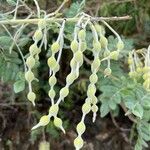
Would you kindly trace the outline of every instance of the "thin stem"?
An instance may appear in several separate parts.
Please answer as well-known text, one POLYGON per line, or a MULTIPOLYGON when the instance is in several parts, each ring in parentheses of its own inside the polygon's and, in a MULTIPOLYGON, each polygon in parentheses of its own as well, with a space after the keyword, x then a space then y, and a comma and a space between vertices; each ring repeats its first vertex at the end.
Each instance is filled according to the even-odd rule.
POLYGON ((34 0, 34 2, 36 6, 37 10, 37 15, 39 19, 40 17, 40 8, 38 3, 37 0, 34 0))
MULTIPOLYGON (((76 17, 74 18, 55 18, 39 19, 29 19, 23 20, 25 19, 21 19, 13 20, 15 19, 9 20, 4 20, 0 21, 0 24, 12 24, 10 25, 15 24, 22 24, 27 23, 34 24, 38 24, 38 22, 44 20, 48 23, 59 22, 63 22, 64 20, 64 19, 68 22, 76 22, 78 21, 80 17, 76 17)), ((129 16, 123 16, 121 17, 91 17, 91 21, 104 21, 102 20, 109 21, 113 21, 128 20, 133 18, 129 16)), ((83 18, 83 22, 85 20, 87 20, 87 18, 83 18)))

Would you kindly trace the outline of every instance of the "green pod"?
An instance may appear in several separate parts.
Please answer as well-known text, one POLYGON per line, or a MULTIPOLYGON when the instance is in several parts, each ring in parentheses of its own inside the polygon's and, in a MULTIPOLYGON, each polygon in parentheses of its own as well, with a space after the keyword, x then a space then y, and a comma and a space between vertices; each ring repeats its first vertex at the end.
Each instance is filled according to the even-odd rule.
POLYGON ((38 24, 38 28, 43 29, 46 27, 46 20, 43 20, 43 19, 39 21, 38 24))

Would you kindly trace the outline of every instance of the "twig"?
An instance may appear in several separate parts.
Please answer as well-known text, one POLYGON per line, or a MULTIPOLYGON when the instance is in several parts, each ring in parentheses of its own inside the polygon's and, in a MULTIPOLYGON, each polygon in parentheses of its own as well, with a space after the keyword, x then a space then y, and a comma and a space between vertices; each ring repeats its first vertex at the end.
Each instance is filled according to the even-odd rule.
MULTIPOLYGON (((12 20, 14 19, 10 20, 4 20, 0 21, 0 24, 23 24, 25 23, 36 24, 40 21, 44 20, 48 23, 59 22, 64 22, 62 21, 66 20, 66 22, 77 22, 79 19, 79 17, 75 17, 77 18, 55 18, 39 19, 25 19, 27 20, 22 19, 12 20)), ((129 20, 133 18, 130 16, 125 16, 119 17, 115 16, 117 17, 91 17, 91 21, 99 21, 103 20, 108 21, 116 21, 125 20, 129 20)), ((86 18, 82 19, 85 20, 86 20, 86 18)))

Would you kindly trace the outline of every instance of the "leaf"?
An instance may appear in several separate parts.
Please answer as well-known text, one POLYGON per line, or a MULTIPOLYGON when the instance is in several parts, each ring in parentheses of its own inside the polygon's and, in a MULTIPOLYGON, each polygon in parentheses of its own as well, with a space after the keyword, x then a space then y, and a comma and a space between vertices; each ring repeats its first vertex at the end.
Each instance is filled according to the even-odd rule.
POLYGON ((11 47, 12 39, 8 36, 0 36, 0 46, 6 49, 8 48, 9 50, 10 45, 11 47))
POLYGON ((110 110, 107 102, 103 102, 105 103, 102 103, 100 109, 100 113, 101 117, 102 117, 106 116, 109 112, 110 110))
POLYGON ((14 85, 14 89, 15 93, 18 93, 24 90, 25 88, 25 81, 23 80, 19 80, 15 82, 14 85))
POLYGON ((143 108, 138 102, 133 109, 132 112, 133 114, 141 119, 142 119, 143 115, 143 108))

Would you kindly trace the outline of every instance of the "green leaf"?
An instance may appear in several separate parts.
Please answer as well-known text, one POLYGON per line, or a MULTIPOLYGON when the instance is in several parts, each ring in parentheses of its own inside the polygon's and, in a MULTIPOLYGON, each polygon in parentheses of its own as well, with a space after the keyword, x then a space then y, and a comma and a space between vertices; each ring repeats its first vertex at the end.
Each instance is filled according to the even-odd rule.
POLYGON ((142 119, 143 115, 143 108, 138 102, 132 110, 132 112, 133 114, 141 119, 142 119))
POLYGON ((100 109, 100 113, 101 117, 103 117, 107 115, 110 111, 110 109, 107 102, 103 102, 105 103, 102 103, 100 109))
POLYGON ((25 88, 25 81, 23 80, 19 80, 15 82, 14 85, 14 89, 15 93, 18 93, 24 90, 25 88))

